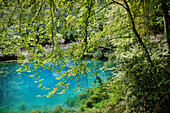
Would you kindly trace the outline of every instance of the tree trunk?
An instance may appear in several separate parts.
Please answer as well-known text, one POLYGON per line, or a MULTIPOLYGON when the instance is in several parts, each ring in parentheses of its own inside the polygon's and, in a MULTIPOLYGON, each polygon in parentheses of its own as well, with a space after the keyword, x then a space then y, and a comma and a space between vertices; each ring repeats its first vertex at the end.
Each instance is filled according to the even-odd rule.
POLYGON ((166 33, 167 39, 168 49, 170 54, 170 16, 168 14, 168 9, 169 11, 167 4, 166 5, 167 1, 168 0, 161 0, 162 8, 163 17, 164 23, 164 33, 166 33))
POLYGON ((142 50, 146 56, 148 60, 148 62, 152 64, 152 60, 151 59, 148 51, 147 50, 147 49, 140 36, 136 29, 136 28, 133 16, 132 15, 130 10, 129 5, 128 5, 126 0, 123 0, 126 7, 126 10, 129 16, 131 22, 132 28, 133 31, 138 41, 138 42, 142 48, 142 50))

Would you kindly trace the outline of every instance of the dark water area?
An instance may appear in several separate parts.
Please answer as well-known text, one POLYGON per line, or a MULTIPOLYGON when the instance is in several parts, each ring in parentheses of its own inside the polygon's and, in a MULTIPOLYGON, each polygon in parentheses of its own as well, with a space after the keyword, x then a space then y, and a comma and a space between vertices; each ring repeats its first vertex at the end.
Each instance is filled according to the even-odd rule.
MULTIPOLYGON (((76 79, 76 78, 72 80, 70 84, 66 93, 62 94, 63 95, 57 94, 56 94, 52 97, 39 97, 39 95, 47 95, 50 90, 44 90, 40 89, 43 87, 50 88, 56 87, 54 86, 61 81, 56 79, 61 75, 57 74, 56 73, 56 72, 51 70, 40 68, 39 68, 35 71, 40 72, 35 76, 39 76, 45 80, 43 81, 42 82, 42 86, 38 88, 38 84, 34 83, 35 79, 28 76, 31 75, 35 72, 23 72, 20 74, 16 74, 19 73, 15 70, 18 70, 21 66, 21 64, 17 63, 1 63, 0 66, 0 113, 3 113, 2 108, 3 110, 5 109, 11 111, 20 111, 28 109, 27 110, 29 111, 24 111, 25 113, 35 109, 47 109, 52 110, 58 105, 65 107, 67 107, 66 102, 66 98, 75 96, 76 95, 83 92, 86 89, 92 87, 93 81, 95 80, 95 76, 91 77, 90 76, 93 72, 93 70, 85 75, 81 76, 79 81, 79 85, 84 87, 84 90, 80 91, 81 92, 76 91, 72 91, 79 86, 78 85, 76 79)), ((108 71, 100 71, 100 66, 98 70, 99 72, 98 76, 104 81, 108 78, 106 77, 112 76, 112 73, 108 71)), ((72 64, 73 63, 68 63, 63 69, 61 73, 61 74, 68 70, 72 64)), ((55 67, 56 70, 59 67, 55 67)), ((102 64, 104 63, 103 61, 102 64)))

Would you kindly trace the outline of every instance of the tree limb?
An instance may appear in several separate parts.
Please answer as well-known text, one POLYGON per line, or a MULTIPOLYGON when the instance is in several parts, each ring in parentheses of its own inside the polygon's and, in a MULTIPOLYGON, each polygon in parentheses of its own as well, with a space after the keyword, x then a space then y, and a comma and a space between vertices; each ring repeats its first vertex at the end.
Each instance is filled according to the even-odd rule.
POLYGON ((58 9, 57 8, 55 3, 54 2, 54 6, 56 10, 55 10, 59 15, 61 17, 63 16, 60 14, 58 9))
POLYGON ((122 4, 118 2, 114 1, 112 2, 111 2, 106 5, 97 11, 93 14, 90 16, 93 16, 101 11, 108 6, 115 3, 116 4, 120 5, 124 8, 126 9, 126 7, 122 4))
POLYGON ((13 16, 17 8, 18 4, 17 4, 14 9, 12 14, 8 22, 9 26, 10 25, 12 24, 10 23, 13 16))
POLYGON ((170 17, 168 13, 169 7, 168 9, 167 2, 169 1, 165 0, 160 0, 162 5, 162 9, 164 24, 164 33, 166 33, 168 48, 168 52, 170 55, 170 17))
POLYGON ((38 18, 40 12, 44 3, 46 2, 44 1, 40 7, 38 12, 36 16, 33 21, 38 18))
MULTIPOLYGON (((51 8, 50 6, 51 16, 52 28, 51 30, 52 34, 51 38, 52 38, 53 52, 54 50, 54 35, 53 30, 54 26, 53 13, 51 8)), ((52 8, 53 8, 53 7, 52 6, 52 8)))

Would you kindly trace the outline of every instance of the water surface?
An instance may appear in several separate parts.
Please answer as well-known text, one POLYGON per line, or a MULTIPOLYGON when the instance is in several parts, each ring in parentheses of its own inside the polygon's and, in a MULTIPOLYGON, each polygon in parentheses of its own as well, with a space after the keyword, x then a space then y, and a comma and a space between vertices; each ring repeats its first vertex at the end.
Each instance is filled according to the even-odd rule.
MULTIPOLYGON (((45 90, 40 89, 45 86, 48 88, 52 88, 53 87, 58 83, 61 81, 59 80, 54 79, 58 77, 61 76, 55 73, 57 72, 46 69, 45 71, 43 68, 39 68, 35 71, 40 71, 37 76, 39 76, 45 80, 42 83, 42 87, 38 88, 38 84, 34 83, 34 78, 30 78, 29 75, 33 74, 33 72, 22 72, 21 74, 17 74, 17 70, 21 67, 21 64, 17 63, 1 63, 0 66, 0 110, 2 109, 6 109, 12 111, 18 111, 24 109, 34 110, 35 109, 48 109, 53 110, 57 105, 66 106, 66 105, 65 101, 67 97, 72 97, 84 91, 88 88, 91 87, 95 77, 88 77, 93 73, 93 69, 91 69, 91 72, 87 73, 87 74, 80 77, 79 84, 80 85, 84 87, 84 90, 80 91, 81 92, 73 91, 73 90, 79 86, 76 82, 76 78, 72 80, 66 93, 61 95, 60 94, 56 94, 52 97, 49 98, 45 97, 38 97, 38 95, 46 95, 49 91, 45 90)), ((107 71, 100 71, 100 69, 98 69, 99 73, 98 76, 101 77, 102 81, 105 81, 107 77, 112 75, 111 72, 107 71)), ((69 63, 63 68, 62 72, 67 71, 70 67, 71 63, 69 63)))

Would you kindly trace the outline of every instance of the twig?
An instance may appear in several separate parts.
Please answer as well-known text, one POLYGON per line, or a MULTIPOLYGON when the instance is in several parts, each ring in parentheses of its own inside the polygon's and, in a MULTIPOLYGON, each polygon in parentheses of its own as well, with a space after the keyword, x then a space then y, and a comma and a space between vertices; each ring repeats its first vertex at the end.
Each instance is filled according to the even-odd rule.
POLYGON ((40 8, 36 16, 33 21, 38 18, 38 17, 43 5, 44 5, 45 1, 44 1, 40 7, 40 8))
POLYGON ((54 2, 54 6, 56 10, 56 11, 59 15, 61 18, 62 16, 59 12, 54 2))
POLYGON ((8 22, 9 26, 10 25, 12 24, 10 23, 13 16, 17 8, 18 4, 17 4, 14 9, 12 14, 8 22))
POLYGON ((51 8, 50 6, 51 13, 51 17, 52 27, 51 32, 52 30, 52 37, 51 35, 52 40, 53 50, 54 52, 54 35, 53 30, 54 26, 53 17, 53 13, 51 8))

